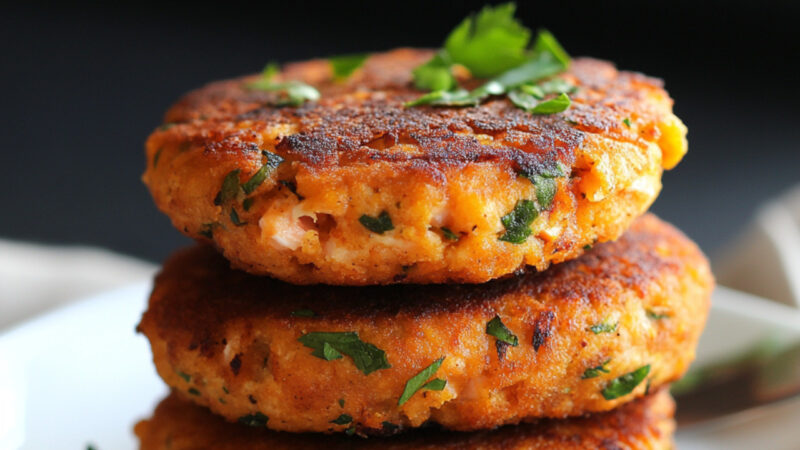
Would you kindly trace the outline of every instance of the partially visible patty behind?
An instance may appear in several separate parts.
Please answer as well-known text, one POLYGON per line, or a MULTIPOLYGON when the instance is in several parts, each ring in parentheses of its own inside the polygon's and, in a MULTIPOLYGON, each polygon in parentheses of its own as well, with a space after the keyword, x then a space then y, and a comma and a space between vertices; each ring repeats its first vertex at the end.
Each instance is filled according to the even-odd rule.
POLYGON ((435 429, 419 430, 388 438, 376 437, 369 438, 308 434, 281 433, 227 422, 175 394, 168 396, 157 407, 152 417, 136 424, 135 432, 140 441, 140 450, 189 450, 212 449, 218 450, 345 449, 379 449, 383 450, 420 449, 481 449, 485 450, 528 449, 566 450, 571 449, 672 449, 674 403, 665 389, 622 406, 614 411, 565 420, 542 420, 534 423, 503 427, 492 430, 467 433, 449 432, 435 429))
MULTIPOLYGON (((538 269, 579 256, 585 246, 617 238, 651 204, 660 191, 662 169, 674 167, 686 152, 686 128, 672 112, 672 101, 658 80, 635 73, 618 71, 608 62, 577 58, 561 78, 577 86, 570 109, 554 115, 533 115, 517 108, 502 96, 474 108, 404 107, 404 103, 423 94, 413 88, 411 70, 431 57, 430 51, 402 49, 374 55, 346 81, 333 81, 328 62, 320 60, 291 64, 276 79, 306 81, 321 90, 321 100, 296 107, 273 107, 276 93, 247 89, 254 76, 213 83, 186 95, 166 113, 165 125, 152 133, 146 144, 147 168, 143 178, 159 208, 169 216, 176 228, 192 238, 212 242, 236 268, 298 284, 364 285, 398 283, 479 283, 506 275, 528 265, 538 269), (537 203, 538 215, 529 227, 531 234, 515 244, 503 238, 507 230, 502 219, 527 201, 537 203), (538 193, 530 174, 556 176, 551 205, 544 187, 538 193), (262 183, 241 191, 236 184, 248 184, 263 166, 273 167, 262 183), (392 224, 378 228, 365 226, 364 218, 392 224), (227 177, 232 195, 219 197, 227 177)), ((466 87, 481 81, 463 80, 466 87)))
POLYGON ((713 281, 707 261, 697 247, 676 229, 651 215, 645 215, 618 241, 600 244, 577 259, 553 267, 479 285, 403 285, 360 287, 298 286, 229 269, 227 261, 210 248, 199 246, 174 254, 157 277, 150 301, 138 329, 149 338, 158 374, 176 391, 232 421, 256 421, 275 430, 299 432, 340 432, 351 429, 363 435, 379 432, 389 424, 392 428, 417 427, 430 420, 457 431, 483 429, 539 417, 559 418, 609 410, 680 377, 693 359, 698 338, 705 323, 713 281), (409 380, 442 357, 441 366, 418 381, 445 380, 442 390, 420 389, 405 402, 399 401, 409 380), (356 333, 361 350, 351 351, 331 339, 328 347, 307 340, 321 332, 356 333), (372 362, 360 360, 366 345, 372 362), (499 320, 509 333, 500 333, 499 320))

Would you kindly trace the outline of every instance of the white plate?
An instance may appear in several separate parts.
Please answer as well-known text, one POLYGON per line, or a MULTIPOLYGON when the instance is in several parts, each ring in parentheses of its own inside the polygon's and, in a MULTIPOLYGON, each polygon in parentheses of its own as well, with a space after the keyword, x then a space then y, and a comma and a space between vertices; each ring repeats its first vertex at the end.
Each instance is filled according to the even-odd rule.
MULTIPOLYGON (((146 339, 134 332, 150 289, 150 283, 140 283, 85 300, 42 316, 0 336, 0 449, 84 449, 89 442, 101 450, 137 448, 131 428, 135 422, 148 416, 167 390, 155 373, 146 339)), ((767 337, 783 339, 800 339, 800 313, 783 306, 719 287, 715 293, 711 317, 698 352, 698 364, 734 354, 767 337)), ((780 409, 736 419, 721 425, 679 431, 677 441, 680 449, 705 448, 749 449, 756 448, 797 448, 800 420, 800 403, 783 405, 780 409)))

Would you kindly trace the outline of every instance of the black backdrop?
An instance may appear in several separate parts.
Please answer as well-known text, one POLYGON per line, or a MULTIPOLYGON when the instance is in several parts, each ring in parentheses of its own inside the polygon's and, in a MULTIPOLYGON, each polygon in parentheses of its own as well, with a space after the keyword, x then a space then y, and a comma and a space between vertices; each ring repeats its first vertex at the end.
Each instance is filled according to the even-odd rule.
MULTIPOLYGON (((184 5, 53 6, 30 4, 0 10, 1 95, 0 236, 56 243, 90 243, 158 261, 172 249, 187 241, 157 212, 139 178, 144 166, 142 143, 168 105, 184 92, 208 81, 258 71, 267 60, 284 61, 346 52, 385 49, 397 46, 438 46, 448 31, 470 11, 480 9, 480 2, 426 2, 264 2, 254 5, 227 3, 215 6, 184 5)), ((711 254, 740 230, 765 199, 800 181, 799 76, 795 68, 800 51, 800 1, 693 1, 661 2, 521 1, 518 14, 529 27, 548 27, 573 55, 589 55, 615 61, 619 67, 662 77, 676 102, 675 110, 690 128, 690 152, 676 170, 664 176, 665 188, 653 210, 683 229, 711 254)))

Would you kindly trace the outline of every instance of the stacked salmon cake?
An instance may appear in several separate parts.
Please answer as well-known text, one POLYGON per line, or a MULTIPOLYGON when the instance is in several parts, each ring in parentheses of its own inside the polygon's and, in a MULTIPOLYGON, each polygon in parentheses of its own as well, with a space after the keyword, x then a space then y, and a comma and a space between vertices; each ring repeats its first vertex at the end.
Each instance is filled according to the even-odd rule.
POLYGON ((438 51, 407 49, 268 67, 263 74, 210 84, 185 96, 166 113, 166 121, 147 141, 148 164, 144 179, 158 205, 181 231, 201 242, 170 257, 159 274, 139 329, 150 341, 157 371, 173 391, 150 418, 135 427, 143 448, 470 448, 670 448, 674 406, 666 388, 687 370, 705 322, 713 280, 704 254, 679 231, 645 212, 661 190, 661 172, 677 164, 686 151, 685 127, 672 112, 672 102, 658 80, 618 70, 604 61, 570 58, 549 33, 541 32, 529 47, 530 33, 513 19, 513 5, 501 5, 464 20, 438 51))

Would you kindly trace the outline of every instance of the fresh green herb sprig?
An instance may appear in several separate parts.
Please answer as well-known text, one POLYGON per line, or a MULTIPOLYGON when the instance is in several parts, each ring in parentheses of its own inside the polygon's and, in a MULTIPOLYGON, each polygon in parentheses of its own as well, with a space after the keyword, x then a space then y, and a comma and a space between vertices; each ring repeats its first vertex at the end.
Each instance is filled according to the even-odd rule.
POLYGON ((429 378, 434 375, 441 365, 445 357, 442 356, 427 367, 422 370, 416 375, 407 381, 405 388, 398 401, 398 406, 401 406, 405 403, 417 392, 422 389, 435 390, 442 390, 446 385, 446 380, 444 380, 437 378, 426 383, 429 378))
POLYGON ((591 326, 590 325, 589 329, 592 333, 596 334, 607 333, 611 333, 617 330, 619 324, 620 323, 616 322, 605 321, 591 326))
POLYGON ((280 70, 278 65, 274 63, 269 63, 263 71, 260 79, 245 84, 245 89, 279 93, 279 99, 272 104, 275 106, 299 106, 308 101, 316 101, 320 99, 320 94, 318 90, 312 86, 296 80, 291 80, 280 82, 273 81, 280 70))
POLYGON ((359 53, 355 54, 348 54, 331 57, 328 60, 331 66, 333 73, 335 79, 340 81, 346 79, 356 71, 360 67, 361 67, 369 56, 369 53, 359 53))
POLYGON ((356 367, 366 375, 378 370, 391 368, 388 362, 385 352, 372 344, 362 341, 356 332, 312 332, 301 336, 298 340, 305 346, 313 349, 312 355, 328 361, 342 358, 342 354, 351 357, 356 367))
POLYGON ((517 107, 535 114, 552 114, 566 110, 571 104, 568 94, 574 92, 575 87, 560 79, 544 80, 566 70, 570 63, 570 57, 551 33, 545 30, 539 32, 531 50, 527 50, 531 35, 530 31, 514 19, 515 4, 509 3, 493 7, 487 6, 476 15, 469 16, 449 34, 443 46, 430 60, 413 70, 415 86, 419 89, 432 91, 407 103, 407 107, 423 105, 446 106, 476 106, 492 95, 507 95, 517 107), (452 71, 453 65, 460 65, 468 69, 473 77, 490 79, 485 84, 471 91, 460 89, 452 71), (544 100, 548 94, 558 94, 554 99, 544 100))

